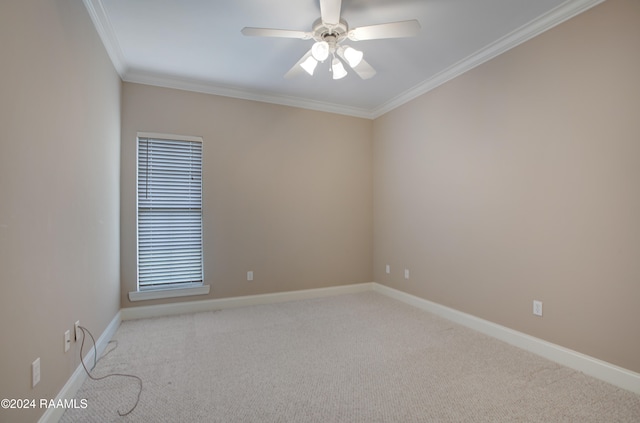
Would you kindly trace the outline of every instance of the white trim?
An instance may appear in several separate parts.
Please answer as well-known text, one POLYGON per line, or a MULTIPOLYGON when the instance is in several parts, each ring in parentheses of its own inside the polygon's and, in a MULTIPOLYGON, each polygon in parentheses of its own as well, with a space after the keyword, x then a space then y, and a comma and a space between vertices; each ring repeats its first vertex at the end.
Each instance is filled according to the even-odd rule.
POLYGON ((490 60, 552 28, 605 1, 606 0, 569 0, 554 9, 490 44, 455 64, 390 100, 370 112, 373 119, 377 118, 394 109, 424 94, 490 60))
POLYGON ((374 291, 450 320, 540 356, 632 392, 640 394, 640 374, 589 356, 534 337, 474 316, 374 282, 372 286, 374 291))
POLYGON ((114 31, 105 11, 101 0, 82 0, 85 6, 109 57, 116 71, 121 78, 126 74, 127 70, 125 63, 125 59, 114 31))
POLYGON ((203 142, 203 138, 200 136, 194 136, 184 135, 170 134, 150 132, 145 132, 139 131, 141 132, 137 132, 137 138, 145 138, 167 140, 187 141, 198 142, 203 142))
POLYGON ((370 291, 373 289, 372 283, 355 284, 331 287, 294 291, 226 298, 145 306, 125 308, 121 309, 122 320, 129 320, 208 311, 255 305, 269 304, 281 302, 325 297, 329 296, 370 291))
POLYGON ((435 75, 373 109, 366 109, 269 93, 249 91, 245 89, 218 85, 211 83, 169 75, 161 75, 126 68, 123 54, 116 36, 104 10, 101 0, 83 0, 99 35, 116 69, 123 81, 223 96, 345 115, 369 119, 374 119, 420 96, 454 78, 550 29, 575 16, 601 3, 606 0, 568 0, 549 12, 537 18, 435 75))
MULTIPOLYGON (((69 400, 73 399, 87 377, 86 373, 81 362, 72 375, 55 398, 56 403, 60 400, 69 400)), ((100 356, 104 351, 117 330, 121 322, 121 313, 120 310, 105 329, 96 342, 96 347, 97 355, 100 356)), ((65 409, 61 407, 52 407, 47 409, 38 421, 38 423, 57 423, 64 413, 65 409)), ((94 352, 92 345, 90 349, 83 358, 87 364, 87 360, 92 359, 94 352)))
MULTIPOLYGON (((223 309, 237 307, 325 297, 335 295, 373 291, 432 313, 563 365, 632 392, 640 394, 640 374, 583 354, 482 319, 401 291, 373 282, 350 285, 277 293, 189 302, 126 308, 120 310, 97 341, 98 355, 102 353, 120 325, 120 321, 223 309)), ((56 402, 60 399, 73 399, 86 377, 81 363, 56 397, 56 402)), ((38 423, 56 423, 61 417, 65 409, 49 408, 39 420, 38 423)), ((92 357, 92 350, 85 355, 85 359, 92 357)))
POLYGON ((122 76, 123 81, 134 83, 215 95, 246 100, 262 102, 311 110, 369 119, 373 118, 371 112, 365 109, 337 104, 269 93, 250 91, 241 88, 222 86, 195 80, 169 76, 163 76, 141 71, 130 71, 122 76))
POLYGON ((166 289, 160 289, 144 291, 133 291, 128 293, 129 300, 133 302, 156 299, 173 298, 188 296, 207 295, 210 291, 210 285, 204 285, 199 287, 178 288, 166 289))

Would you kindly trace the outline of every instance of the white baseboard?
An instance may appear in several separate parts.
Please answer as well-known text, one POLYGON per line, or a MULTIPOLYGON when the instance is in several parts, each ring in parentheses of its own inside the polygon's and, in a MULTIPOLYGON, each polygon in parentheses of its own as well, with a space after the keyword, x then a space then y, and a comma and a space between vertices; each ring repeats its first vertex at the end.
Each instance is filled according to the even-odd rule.
MULTIPOLYGON (((215 310, 237 307, 325 297, 336 295, 369 291, 373 289, 372 283, 356 284, 296 291, 219 299, 157 305, 121 309, 110 323, 96 342, 97 355, 102 354, 122 321, 137 319, 215 310)), ((73 399, 87 376, 81 363, 56 397, 56 402, 60 399, 73 399)), ((48 408, 37 423, 56 423, 63 416, 64 408, 48 408)), ((93 359, 93 346, 84 357, 85 363, 93 359)))
MULTIPOLYGON (((217 299, 137 307, 121 309, 98 339, 96 346, 99 356, 103 352, 122 321, 127 320, 224 309, 229 308, 325 297, 335 295, 374 291, 437 315, 548 359, 634 393, 640 394, 640 374, 583 354, 459 311, 392 288, 374 282, 296 291, 217 299)), ((87 377, 81 363, 57 396, 55 401, 73 398, 87 377)), ((40 419, 38 423, 56 423, 61 417, 65 409, 49 408, 40 419)), ((85 360, 92 358, 93 349, 85 355, 85 360)))
POLYGON ((563 365, 632 392, 640 394, 640 374, 589 356, 494 323, 427 300, 377 283, 371 283, 374 291, 437 315, 495 338, 563 365))
MULTIPOLYGON (((72 375, 55 398, 56 403, 60 400, 69 400, 73 399, 87 377, 81 362, 72 375)), ((98 357, 103 353, 112 337, 113 337, 121 322, 121 315, 120 310, 106 328, 96 342, 96 353, 98 357)), ((38 421, 38 423, 57 423, 64 413, 65 409, 61 407, 52 407, 47 409, 38 421)), ((93 360, 94 352, 93 345, 85 355, 83 360, 87 363, 93 360)))
POLYGON ((122 320, 128 320, 173 315, 207 311, 246 306, 268 304, 289 301, 317 298, 336 295, 369 291, 373 289, 372 283, 362 283, 347 285, 313 289, 246 296, 186 302, 174 303, 127 308, 121 309, 121 314, 122 320))

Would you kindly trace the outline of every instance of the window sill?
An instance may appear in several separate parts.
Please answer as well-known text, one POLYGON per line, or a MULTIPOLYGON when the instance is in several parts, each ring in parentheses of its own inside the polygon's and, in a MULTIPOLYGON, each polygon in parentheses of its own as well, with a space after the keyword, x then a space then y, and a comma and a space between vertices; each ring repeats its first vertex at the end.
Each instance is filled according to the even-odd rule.
POLYGON ((171 298, 187 296, 206 295, 210 292, 210 285, 204 285, 199 287, 180 288, 168 289, 162 289, 143 291, 137 291, 129 292, 129 300, 133 302, 138 301, 157 299, 171 298))

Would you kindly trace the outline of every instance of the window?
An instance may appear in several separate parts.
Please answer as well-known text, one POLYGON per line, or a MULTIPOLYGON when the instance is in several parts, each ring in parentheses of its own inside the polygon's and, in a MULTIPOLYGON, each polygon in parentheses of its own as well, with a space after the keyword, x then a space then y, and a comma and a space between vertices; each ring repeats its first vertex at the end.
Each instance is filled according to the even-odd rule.
POLYGON ((137 144, 138 159, 137 164, 137 231, 138 291, 145 291, 172 288, 184 288, 203 287, 202 179, 202 139, 194 137, 164 136, 151 134, 139 134, 137 144))

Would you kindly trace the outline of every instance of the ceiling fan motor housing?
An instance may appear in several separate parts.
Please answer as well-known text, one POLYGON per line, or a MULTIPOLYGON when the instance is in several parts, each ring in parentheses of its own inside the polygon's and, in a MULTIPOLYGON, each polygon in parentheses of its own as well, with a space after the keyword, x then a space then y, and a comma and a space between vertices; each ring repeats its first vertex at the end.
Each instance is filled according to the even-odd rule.
POLYGON ((348 25, 346 21, 340 18, 340 22, 336 25, 325 25, 322 21, 322 19, 319 19, 314 22, 313 29, 313 39, 317 41, 325 41, 333 48, 347 37, 348 31, 348 25))
POLYGON ((245 27, 241 32, 246 36, 257 36, 291 38, 306 40, 314 39, 315 43, 307 53, 285 74, 285 78, 289 78, 297 74, 297 69, 302 69, 312 76, 318 62, 322 62, 332 55, 332 70, 334 74, 334 79, 340 79, 346 75, 341 59, 350 65, 359 77, 363 79, 369 79, 377 73, 373 67, 363 60, 363 53, 346 45, 340 45, 347 37, 352 41, 407 37, 416 35, 420 28, 420 23, 416 20, 399 21, 366 26, 350 29, 346 21, 340 17, 341 0, 319 0, 321 15, 312 26, 312 31, 301 31, 280 29, 245 27))

